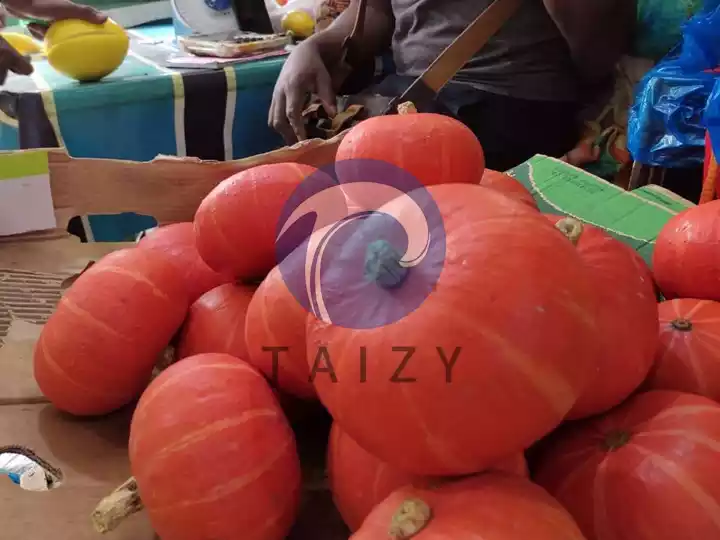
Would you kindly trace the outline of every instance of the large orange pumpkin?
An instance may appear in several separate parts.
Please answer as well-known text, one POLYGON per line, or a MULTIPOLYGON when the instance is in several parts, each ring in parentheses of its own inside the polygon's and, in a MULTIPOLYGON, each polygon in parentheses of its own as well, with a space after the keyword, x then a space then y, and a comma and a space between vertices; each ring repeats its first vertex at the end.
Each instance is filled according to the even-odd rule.
POLYGON ((293 163, 280 163, 257 166, 232 176, 218 185, 202 202, 195 216, 195 230, 198 251, 207 264, 217 271, 244 280, 262 279, 276 264, 276 237, 279 221, 285 204, 304 180, 316 171, 314 167, 293 163))
POLYGON ((140 248, 158 250, 166 254, 176 265, 186 282, 191 303, 208 291, 232 280, 228 276, 224 276, 214 271, 203 261, 198 252, 195 243, 195 236, 193 224, 188 222, 172 224, 152 230, 137 243, 140 248))
MULTIPOLYGON (((442 480, 435 477, 427 477, 412 475, 383 462, 362 448, 337 425, 333 424, 330 435, 327 466, 329 485, 335 504, 348 527, 353 531, 357 530, 374 507, 396 490, 410 484, 419 487, 431 486, 442 480)), ((496 464, 491 470, 502 471, 527 477, 527 465, 523 454, 517 454, 496 464)))
POLYGON ((720 250, 716 249, 720 241, 720 199, 687 210, 670 219, 657 237, 653 257, 653 269, 656 282, 666 299, 681 298, 693 298, 720 301, 720 250))
POLYGON ((249 304, 245 330, 245 340, 247 344, 250 362, 272 380, 277 387, 287 393, 303 399, 316 398, 316 393, 309 375, 306 346, 306 324, 308 313, 300 304, 286 286, 281 270, 277 266, 270 273, 260 286, 249 304))
POLYGON ((575 419, 601 413, 619 404, 641 385, 652 366, 658 345, 657 327, 658 323, 657 304, 652 276, 644 261, 633 249, 610 236, 599 228, 584 224, 572 218, 548 216, 575 244, 593 279, 598 297, 597 311, 598 331, 602 337, 601 352, 596 372, 587 388, 573 408, 568 418, 575 419))
POLYGON ((717 457, 717 443, 720 439, 720 405, 703 397, 666 391, 655 391, 638 395, 605 416, 581 423, 559 433, 548 444, 538 464, 535 480, 553 495, 570 511, 589 540, 639 540, 711 539, 718 538, 720 493, 720 470, 717 457))
POLYGON ((34 359, 35 378, 44 395, 59 409, 78 415, 99 415, 108 413, 129 403, 139 395, 149 380, 159 356, 182 324, 188 307, 186 282, 164 255, 151 250, 132 248, 111 253, 84 272, 64 294, 54 313, 44 327, 35 348, 34 359))
POLYGON ((443 115, 424 113, 411 113, 370 118, 353 127, 345 136, 340 144, 336 156, 337 161, 348 160, 379 160, 396 166, 410 174, 419 182, 426 186, 447 183, 477 183, 482 176, 485 165, 484 153, 480 144, 473 132, 459 121, 443 115))
POLYGON ((660 345, 655 363, 647 381, 647 388, 652 389, 675 390, 702 395, 720 402, 720 303, 705 300, 677 299, 661 303, 658 307, 660 335, 660 345))
POLYGON ((283 540, 295 520, 300 494, 300 466, 293 434, 269 386, 261 375, 244 362, 224 354, 205 354, 188 358, 171 366, 157 377, 142 396, 132 419, 129 450, 132 472, 136 479, 140 495, 156 532, 164 540, 234 540, 240 538, 251 540, 283 540))
MULTIPOLYGON (((327 266, 321 285, 327 310, 343 322, 342 326, 325 316, 308 318, 308 359, 318 396, 341 427, 363 447, 390 464, 420 475, 462 475, 484 470, 502 458, 525 449, 557 426, 572 408, 595 369, 600 337, 597 332, 593 284, 577 251, 543 215, 503 195, 477 185, 449 184, 427 188, 442 217, 441 225, 433 221, 428 234, 432 242, 445 237, 442 254, 431 244, 424 259, 415 267, 402 267, 396 258, 399 248, 382 240, 383 251, 376 250, 385 234, 384 220, 372 221, 345 242, 337 267, 327 266), (397 315, 400 305, 413 308, 397 315), (431 279, 436 269, 440 278, 431 279)), ((412 222, 418 214, 408 201, 400 197, 382 209, 380 214, 398 216, 399 222, 412 222)))
POLYGON ((206 293, 192 304, 182 331, 177 349, 178 359, 203 353, 226 353, 247 361, 248 355, 244 333, 246 317, 249 304, 255 291, 255 287, 235 284, 225 284, 206 293))
POLYGON ((489 473, 433 488, 405 487, 394 492, 375 508, 351 540, 400 540, 404 539, 423 540, 450 539, 525 540, 585 540, 578 527, 566 510, 542 489, 528 480, 511 475, 499 473, 489 473))
POLYGON ((537 209, 537 204, 530 191, 526 189, 524 185, 514 178, 504 173, 489 169, 485 169, 480 182, 481 186, 496 190, 518 201, 528 205, 532 208, 537 209))

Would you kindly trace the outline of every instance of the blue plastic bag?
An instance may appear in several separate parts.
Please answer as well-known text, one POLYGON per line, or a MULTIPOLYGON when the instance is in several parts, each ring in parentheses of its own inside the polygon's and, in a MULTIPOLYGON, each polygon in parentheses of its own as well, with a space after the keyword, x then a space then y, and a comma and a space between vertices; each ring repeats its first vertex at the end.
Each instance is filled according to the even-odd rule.
POLYGON ((689 20, 683 27, 683 41, 681 46, 672 52, 645 76, 636 90, 635 102, 630 110, 628 126, 628 148, 636 161, 647 165, 667 167, 689 167, 702 165, 704 160, 705 122, 703 116, 718 75, 709 71, 720 66, 720 0, 709 0, 702 11, 689 20))

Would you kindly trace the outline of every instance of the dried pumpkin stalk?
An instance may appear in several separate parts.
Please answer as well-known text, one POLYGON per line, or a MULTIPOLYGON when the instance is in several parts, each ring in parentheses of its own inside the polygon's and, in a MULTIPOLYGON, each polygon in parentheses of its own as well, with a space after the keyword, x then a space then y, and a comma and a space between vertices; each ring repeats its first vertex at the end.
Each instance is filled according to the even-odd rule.
POLYGON ((127 480, 110 494, 101 500, 91 515, 91 520, 96 531, 102 534, 107 533, 115 529, 128 517, 144 509, 144 505, 139 495, 137 483, 133 476, 127 480))

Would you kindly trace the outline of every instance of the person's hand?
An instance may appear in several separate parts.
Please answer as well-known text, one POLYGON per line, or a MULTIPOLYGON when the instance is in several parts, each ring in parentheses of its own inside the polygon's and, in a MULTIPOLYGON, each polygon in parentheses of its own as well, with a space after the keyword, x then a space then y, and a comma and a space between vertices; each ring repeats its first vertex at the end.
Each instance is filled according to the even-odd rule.
POLYGON ((5 39, 0 36, 0 85, 4 84, 9 71, 15 73, 22 75, 29 75, 33 72, 33 68, 29 60, 22 55, 8 43, 5 39))
POLYGON ((305 140, 306 136, 302 113, 309 94, 315 94, 319 97, 329 115, 334 117, 336 99, 330 75, 317 49, 310 40, 298 46, 289 56, 280 74, 275 87, 269 113, 269 125, 281 134, 289 145, 301 140, 305 140))

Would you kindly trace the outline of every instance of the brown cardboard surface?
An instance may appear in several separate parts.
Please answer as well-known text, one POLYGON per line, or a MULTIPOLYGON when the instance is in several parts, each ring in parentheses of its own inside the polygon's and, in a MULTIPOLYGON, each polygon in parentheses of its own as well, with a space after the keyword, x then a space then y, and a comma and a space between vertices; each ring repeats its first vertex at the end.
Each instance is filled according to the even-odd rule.
MULTIPOLYGON (((80 421, 61 414, 50 405, 37 404, 33 405, 0 405, 0 432, 3 438, 1 444, 16 444, 26 446, 64 473, 64 483, 56 489, 42 493, 24 491, 4 477, 0 478, 0 506, 4 518, 0 535, 5 540, 98 540, 99 536, 92 528, 89 516, 99 500, 127 478, 129 471, 127 456, 127 444, 129 412, 123 412, 101 420, 80 421)), ((155 536, 145 515, 132 516, 121 528, 103 537, 109 540, 154 540, 155 536)))

